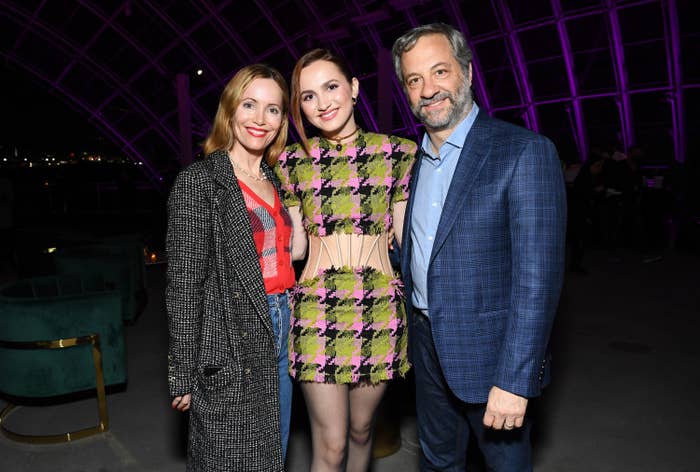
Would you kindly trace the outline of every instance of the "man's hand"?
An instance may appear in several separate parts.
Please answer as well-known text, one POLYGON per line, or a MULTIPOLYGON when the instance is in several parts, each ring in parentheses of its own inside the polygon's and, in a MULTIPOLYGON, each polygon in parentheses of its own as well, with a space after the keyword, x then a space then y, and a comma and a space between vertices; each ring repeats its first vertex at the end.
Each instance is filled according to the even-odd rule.
POLYGON ((188 410, 190 407, 191 398, 191 394, 187 394, 175 397, 172 402, 171 407, 183 412, 188 410))
POLYGON ((490 391, 483 421, 485 427, 497 430, 505 429, 506 430, 522 427, 525 413, 527 407, 528 399, 493 386, 490 391))

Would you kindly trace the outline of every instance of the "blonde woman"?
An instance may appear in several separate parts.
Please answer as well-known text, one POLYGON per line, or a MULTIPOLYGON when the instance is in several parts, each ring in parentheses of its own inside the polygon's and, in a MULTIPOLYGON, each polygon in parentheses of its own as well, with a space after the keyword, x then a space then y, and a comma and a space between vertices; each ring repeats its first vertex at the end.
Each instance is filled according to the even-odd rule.
MULTIPOLYGON (((291 264, 292 220, 281 202, 278 185, 270 168, 286 143, 288 124, 288 96, 286 83, 279 72, 265 65, 256 64, 243 67, 223 90, 211 132, 204 144, 205 159, 192 165, 180 173, 169 196, 167 247, 169 265, 166 297, 169 331, 169 385, 173 409, 190 412, 187 471, 283 471, 289 429, 292 388, 288 373, 287 346, 290 308, 287 291, 294 285, 294 273, 291 264)), ((295 246, 303 252, 306 237, 302 232, 295 246)))

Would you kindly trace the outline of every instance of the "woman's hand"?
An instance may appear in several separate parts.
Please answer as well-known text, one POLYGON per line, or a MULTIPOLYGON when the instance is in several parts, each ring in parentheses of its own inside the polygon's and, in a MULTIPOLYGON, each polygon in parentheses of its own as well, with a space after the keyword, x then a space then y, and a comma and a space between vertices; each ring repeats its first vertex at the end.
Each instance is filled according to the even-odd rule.
POLYGON ((191 394, 190 393, 184 395, 175 397, 171 404, 172 408, 178 410, 182 412, 189 410, 190 406, 191 398, 191 394))
POLYGON ((301 208, 298 206, 288 208, 289 215, 292 222, 293 231, 292 234, 292 238, 291 257, 292 261, 298 260, 302 260, 305 258, 308 244, 308 239, 303 223, 303 218, 301 212, 301 208))

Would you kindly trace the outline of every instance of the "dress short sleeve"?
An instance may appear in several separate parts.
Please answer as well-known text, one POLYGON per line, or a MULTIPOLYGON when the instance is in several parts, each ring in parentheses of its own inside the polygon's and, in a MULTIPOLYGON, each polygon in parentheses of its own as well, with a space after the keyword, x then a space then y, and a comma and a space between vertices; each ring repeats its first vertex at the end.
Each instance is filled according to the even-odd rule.
POLYGON ((300 146, 293 145, 287 147, 278 160, 273 169, 281 184, 282 196, 282 203, 287 207, 293 207, 298 206, 302 203, 298 194, 298 179, 295 170, 295 164, 300 151, 300 146))
POLYGON ((392 192, 392 201, 395 202, 408 200, 409 195, 409 184, 411 175, 411 171, 414 164, 417 147, 416 143, 407 139, 391 136, 389 137, 392 147, 392 177, 394 181, 392 192))
POLYGON ((292 144, 279 159, 276 171, 281 183, 284 204, 288 206, 300 206, 304 225, 309 234, 324 236, 334 233, 357 234, 379 234, 388 230, 392 223, 392 202, 407 199, 411 168, 415 157, 416 144, 406 139, 361 130, 354 142, 338 146, 321 137, 312 138, 309 142, 310 155, 306 154, 299 144, 292 144))

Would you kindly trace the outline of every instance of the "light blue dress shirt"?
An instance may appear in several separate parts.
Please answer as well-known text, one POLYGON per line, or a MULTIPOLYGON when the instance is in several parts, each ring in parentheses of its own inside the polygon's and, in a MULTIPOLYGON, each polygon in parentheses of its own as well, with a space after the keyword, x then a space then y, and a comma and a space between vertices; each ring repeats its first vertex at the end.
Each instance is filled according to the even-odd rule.
POLYGON ((480 108, 474 103, 471 110, 465 119, 460 122, 440 148, 437 155, 433 154, 431 143, 426 132, 421 143, 422 154, 419 177, 414 192, 414 199, 411 217, 410 235, 412 244, 411 273, 413 289, 412 296, 413 307, 428 315, 427 273, 434 241, 446 197, 465 141, 480 108))

